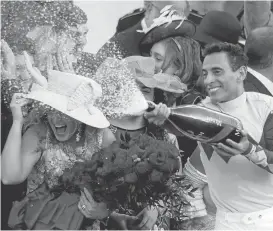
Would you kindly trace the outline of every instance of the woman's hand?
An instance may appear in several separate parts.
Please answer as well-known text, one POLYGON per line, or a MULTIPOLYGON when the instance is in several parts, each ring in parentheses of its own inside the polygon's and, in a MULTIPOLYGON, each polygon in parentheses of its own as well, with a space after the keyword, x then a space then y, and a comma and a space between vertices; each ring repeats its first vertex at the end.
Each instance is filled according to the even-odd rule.
POLYGON ((99 203, 94 200, 92 196, 86 188, 84 188, 84 192, 81 192, 81 195, 79 203, 78 202, 78 207, 79 209, 86 218, 95 219, 101 220, 109 216, 109 211, 106 204, 102 202, 99 202, 99 203))
POLYGON ((46 88, 48 83, 46 78, 41 74, 40 70, 32 65, 30 58, 26 51, 23 52, 24 56, 27 70, 32 78, 33 82, 34 82, 40 85, 41 86, 46 88))
POLYGON ((151 230, 155 224, 158 216, 158 210, 154 207, 149 207, 151 206, 144 208, 137 216, 141 221, 137 226, 138 229, 145 230, 151 230))
POLYGON ((12 98, 10 105, 10 108, 12 112, 13 117, 13 121, 23 122, 24 121, 24 117, 25 115, 22 109, 22 107, 30 103, 32 101, 29 99, 25 99, 26 95, 21 93, 15 93, 12 98))
POLYGON ((15 57, 11 49, 7 43, 3 40, 1 40, 1 68, 1 78, 4 79, 11 79, 16 78, 16 66, 15 57))
POLYGON ((128 230, 128 226, 130 226, 139 219, 135 216, 131 216, 127 215, 114 212, 113 212, 110 217, 119 225, 122 230, 128 230))
POLYGON ((73 73, 75 73, 74 70, 72 62, 72 58, 70 54, 66 52, 62 52, 58 51, 56 55, 56 57, 57 69, 62 72, 73 73))

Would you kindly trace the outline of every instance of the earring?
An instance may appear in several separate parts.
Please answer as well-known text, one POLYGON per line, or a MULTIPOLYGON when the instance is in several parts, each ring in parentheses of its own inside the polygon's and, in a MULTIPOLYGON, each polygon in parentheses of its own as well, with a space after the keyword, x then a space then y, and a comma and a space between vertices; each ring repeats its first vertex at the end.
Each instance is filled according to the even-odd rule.
POLYGON ((79 142, 81 138, 82 129, 82 125, 80 124, 78 128, 78 131, 76 135, 76 142, 79 142))

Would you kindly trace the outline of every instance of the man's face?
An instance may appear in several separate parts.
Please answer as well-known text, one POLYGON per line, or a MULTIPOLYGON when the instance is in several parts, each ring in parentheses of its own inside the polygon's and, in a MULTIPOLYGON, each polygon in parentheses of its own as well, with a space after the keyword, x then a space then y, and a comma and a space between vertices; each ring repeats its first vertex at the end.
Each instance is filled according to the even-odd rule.
POLYGON ((218 53, 214 53, 206 56, 203 63, 203 72, 204 84, 207 92, 213 103, 214 102, 226 102, 234 99, 238 97, 242 92, 241 92, 243 81, 240 77, 240 69, 236 70, 238 71, 233 71, 231 67, 226 52, 220 52, 218 53))

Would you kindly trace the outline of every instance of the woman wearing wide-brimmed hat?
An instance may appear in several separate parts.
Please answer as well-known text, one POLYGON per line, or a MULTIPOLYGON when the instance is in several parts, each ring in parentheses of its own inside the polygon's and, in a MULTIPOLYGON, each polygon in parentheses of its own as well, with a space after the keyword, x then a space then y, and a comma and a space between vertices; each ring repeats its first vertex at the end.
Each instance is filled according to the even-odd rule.
MULTIPOLYGON (((155 20, 153 24, 150 27, 143 31, 145 35, 140 42, 139 47, 142 55, 154 57, 156 64, 156 72, 161 72, 172 75, 176 75, 181 79, 182 83, 186 84, 188 87, 187 91, 181 97, 177 97, 176 104, 198 102, 201 95, 194 90, 197 80, 201 73, 200 47, 197 42, 192 39, 196 30, 194 23, 190 21, 183 15, 179 14, 175 7, 170 5, 161 10, 161 16, 155 20), (191 93, 192 97, 189 97, 189 92, 191 93)), ((157 98, 158 102, 163 101, 171 106, 176 101, 168 100, 168 96, 163 98, 157 98)))
MULTIPOLYGON (((204 97, 198 85, 198 79, 201 74, 202 66, 200 58, 200 45, 192 38, 195 34, 196 28, 194 24, 183 15, 179 13, 174 5, 170 5, 161 10, 161 16, 155 20, 153 24, 150 27, 142 31, 146 34, 141 41, 139 47, 143 55, 151 56, 155 60, 156 66, 156 72, 161 72, 165 74, 177 76, 183 84, 187 85, 187 89, 181 95, 172 93, 164 94, 161 90, 155 89, 155 103, 165 103, 170 107, 185 104, 197 104, 204 97)), ((197 145, 196 142, 186 138, 180 138, 179 136, 178 140, 181 147, 183 146, 185 150, 184 161, 185 164, 187 158, 194 150, 197 145)))
MULTIPOLYGON (((176 138, 174 136, 170 136, 166 131, 152 124, 148 124, 143 115, 148 107, 148 101, 153 100, 153 96, 152 91, 145 91, 153 89, 145 89, 141 87, 140 82, 138 78, 150 81, 152 85, 156 84, 155 80, 152 78, 154 75, 155 63, 153 59, 149 57, 135 56, 131 56, 121 60, 113 58, 107 58, 98 69, 96 73, 92 78, 102 86, 102 97, 98 100, 96 105, 101 109, 111 123, 110 128, 117 141, 122 141, 122 137, 129 137, 134 138, 144 134, 146 134, 158 140, 164 140, 175 145, 177 144, 176 138)), ((148 230, 152 229, 156 221, 158 214, 157 208, 137 208, 142 215, 142 221, 133 229, 143 229, 148 230)), ((112 223, 110 223, 108 228, 121 229, 112 223)), ((158 83, 158 86, 165 86, 161 83, 158 83)))
MULTIPOLYGON (((14 94, 10 105, 13 116, 13 124, 2 154, 2 183, 7 184, 17 184, 27 179, 27 195, 21 202, 15 202, 11 211, 9 221, 10 227, 14 229, 24 228, 29 229, 80 229, 84 217, 95 219, 102 219, 108 216, 109 212, 104 203, 98 203, 92 200, 92 196, 86 191, 80 196, 76 194, 69 194, 60 190, 59 195, 49 191, 58 186, 58 180, 65 168, 71 168, 77 161, 91 160, 92 154, 112 143, 115 139, 106 128, 111 124, 99 109, 94 106, 95 102, 102 94, 101 86, 93 80, 73 74, 50 70, 48 74, 48 81, 38 82, 37 77, 38 73, 34 77, 34 83, 29 94, 14 94), (31 117, 31 124, 22 136, 22 129, 25 122, 25 106, 33 99, 38 107, 33 109, 26 117, 31 117)), ((33 73, 34 69, 29 71, 33 73)))

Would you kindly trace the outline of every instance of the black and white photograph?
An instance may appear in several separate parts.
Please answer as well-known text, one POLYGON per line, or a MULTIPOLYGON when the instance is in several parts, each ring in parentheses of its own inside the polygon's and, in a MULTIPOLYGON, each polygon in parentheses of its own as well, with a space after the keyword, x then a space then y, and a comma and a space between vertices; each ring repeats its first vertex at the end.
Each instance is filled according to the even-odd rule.
POLYGON ((36 1, 18 0, 1 0, 1 7, 1 230, 237 230, 273 230, 273 0, 245 1, 143 0, 44 0, 36 1))

